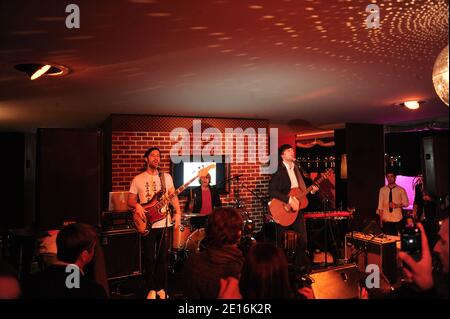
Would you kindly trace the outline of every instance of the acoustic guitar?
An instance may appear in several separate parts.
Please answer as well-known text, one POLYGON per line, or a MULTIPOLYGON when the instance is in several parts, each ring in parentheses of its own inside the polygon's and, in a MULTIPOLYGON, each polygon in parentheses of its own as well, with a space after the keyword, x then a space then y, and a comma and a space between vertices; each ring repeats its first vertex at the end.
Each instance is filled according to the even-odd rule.
POLYGON ((333 172, 332 168, 327 170, 322 175, 319 179, 318 179, 310 186, 303 191, 298 188, 291 189, 289 193, 289 197, 295 197, 299 202, 299 210, 293 210, 291 206, 278 199, 274 198, 269 202, 269 211, 274 221, 283 226, 287 227, 294 223, 298 215, 298 212, 308 206, 308 201, 306 195, 313 190, 313 187, 318 185, 328 178, 333 172))
POLYGON ((173 198, 185 190, 193 181, 199 177, 206 176, 211 169, 215 167, 215 163, 212 164, 200 169, 197 175, 196 175, 186 183, 179 187, 174 193, 169 195, 165 194, 161 191, 157 192, 147 203, 141 204, 145 211, 145 218, 143 219, 136 213, 133 214, 133 223, 136 230, 142 235, 147 235, 152 224, 165 218, 169 212, 169 209, 164 209, 169 203, 173 198))

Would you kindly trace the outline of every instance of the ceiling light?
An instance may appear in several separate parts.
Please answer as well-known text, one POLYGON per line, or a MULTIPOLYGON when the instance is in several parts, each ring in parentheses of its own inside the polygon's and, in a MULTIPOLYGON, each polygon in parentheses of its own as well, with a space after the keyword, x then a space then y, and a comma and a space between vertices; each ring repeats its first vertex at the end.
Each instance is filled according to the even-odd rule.
POLYGON ((40 77, 46 73, 51 67, 52 66, 47 64, 41 67, 33 73, 30 77, 31 80, 34 80, 40 77))
POLYGON ((438 95, 443 102, 449 107, 449 46, 447 45, 442 51, 437 58, 434 65, 433 70, 433 82, 435 90, 438 95))
POLYGON ((419 102, 417 101, 406 101, 405 103, 404 101, 404 106, 408 108, 409 109, 414 110, 419 108, 420 106, 419 102))
POLYGON ((402 106, 407 108, 411 110, 415 110, 419 109, 420 105, 421 104, 426 103, 423 101, 410 100, 408 101, 403 102, 399 104, 398 105, 398 106, 402 106))
POLYGON ((31 80, 37 79, 43 76, 61 76, 65 75, 69 73, 69 69, 65 66, 47 63, 23 63, 13 66, 17 70, 26 73, 31 80))

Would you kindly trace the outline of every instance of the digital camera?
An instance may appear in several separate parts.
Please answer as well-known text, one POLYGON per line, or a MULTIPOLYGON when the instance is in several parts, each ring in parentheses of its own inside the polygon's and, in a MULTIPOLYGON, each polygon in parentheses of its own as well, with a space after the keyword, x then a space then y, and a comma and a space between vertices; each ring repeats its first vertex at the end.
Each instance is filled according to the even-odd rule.
POLYGON ((422 255, 421 230, 415 225, 409 227, 405 227, 401 234, 401 250, 409 254, 414 260, 418 261, 421 259, 422 255))

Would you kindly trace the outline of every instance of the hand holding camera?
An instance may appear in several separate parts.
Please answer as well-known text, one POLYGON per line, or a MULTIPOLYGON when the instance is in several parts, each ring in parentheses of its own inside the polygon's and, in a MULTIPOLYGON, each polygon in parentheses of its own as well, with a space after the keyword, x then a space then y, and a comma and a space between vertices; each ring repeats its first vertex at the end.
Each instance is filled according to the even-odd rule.
POLYGON ((412 282, 422 290, 427 290, 433 287, 432 264, 432 260, 427 238, 422 224, 418 223, 413 227, 406 227, 401 236, 401 251, 398 255, 399 259, 403 262, 403 271, 409 282, 412 282))

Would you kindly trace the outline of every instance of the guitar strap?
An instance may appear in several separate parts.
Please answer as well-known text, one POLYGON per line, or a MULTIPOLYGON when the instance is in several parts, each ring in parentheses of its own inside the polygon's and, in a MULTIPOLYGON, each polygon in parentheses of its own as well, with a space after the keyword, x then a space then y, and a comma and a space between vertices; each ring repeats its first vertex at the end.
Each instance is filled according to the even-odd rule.
MULTIPOLYGON (((159 176, 161 184, 161 190, 164 197, 166 194, 166 183, 165 179, 164 172, 160 171, 159 174, 159 176)), ((166 212, 169 211, 169 206, 167 205, 165 206, 166 212)))
POLYGON ((164 195, 166 192, 166 188, 165 179, 164 172, 160 171, 159 174, 159 176, 161 184, 161 190, 164 195))
POLYGON ((295 165, 294 166, 294 172, 296 176, 298 184, 300 190, 303 191, 306 189, 306 186, 303 178, 299 168, 295 165))

